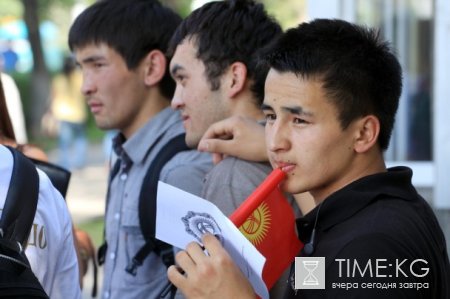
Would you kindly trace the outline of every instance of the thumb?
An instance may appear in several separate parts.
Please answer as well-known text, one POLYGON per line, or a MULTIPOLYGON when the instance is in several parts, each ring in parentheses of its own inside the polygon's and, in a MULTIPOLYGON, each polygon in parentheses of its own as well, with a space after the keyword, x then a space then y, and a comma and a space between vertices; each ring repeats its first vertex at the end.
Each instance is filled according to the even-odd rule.
POLYGON ((215 165, 216 165, 224 159, 225 157, 224 155, 216 153, 212 153, 213 163, 215 165))
POLYGON ((205 139, 200 141, 198 146, 198 150, 201 151, 220 154, 229 154, 232 149, 233 144, 232 139, 228 140, 218 139, 205 139))

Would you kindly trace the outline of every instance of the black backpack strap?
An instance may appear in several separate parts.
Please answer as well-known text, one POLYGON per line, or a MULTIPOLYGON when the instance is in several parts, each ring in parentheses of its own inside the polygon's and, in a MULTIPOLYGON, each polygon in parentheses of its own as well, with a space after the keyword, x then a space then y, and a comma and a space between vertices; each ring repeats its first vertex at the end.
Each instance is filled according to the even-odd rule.
POLYGON ((14 163, 11 179, 0 221, 0 233, 3 238, 15 242, 19 242, 22 247, 25 248, 31 230, 37 207, 39 190, 39 177, 36 168, 32 162, 17 150, 7 147, 12 152, 14 163))
MULTIPOLYGON (((109 201, 110 197, 110 193, 111 183, 115 176, 119 173, 121 166, 121 157, 118 156, 110 172, 108 182, 108 186, 106 198, 105 215, 108 208, 109 201)), ((108 246, 107 241, 105 237, 105 228, 103 231, 103 242, 100 246, 97 252, 97 260, 100 266, 104 264, 105 260, 105 258, 108 246)), ((158 136, 154 143, 151 145, 147 151, 147 155, 151 151, 158 142, 163 138, 164 134, 158 136)), ((111 164, 111 156, 110 158, 110 166, 111 164)))
POLYGON ((43 289, 40 283, 32 271, 24 251, 31 230, 35 215, 38 201, 39 191, 39 176, 33 163, 21 153, 13 148, 7 147, 11 152, 13 157, 13 166, 11 178, 2 213, 0 220, 0 291, 1 297, 12 298, 49 298, 43 289))
POLYGON ((71 176, 71 172, 68 170, 55 164, 31 158, 29 158, 37 168, 44 172, 49 178, 52 184, 60 193, 65 200, 67 192, 71 176))
POLYGON ((125 270, 132 275, 136 275, 137 267, 141 265, 145 259, 152 251, 159 255, 163 260, 164 264, 168 267, 174 263, 172 246, 159 240, 155 239, 156 209, 157 186, 161 171, 165 164, 179 152, 189 150, 185 142, 185 134, 183 133, 171 139, 158 153, 151 164, 144 178, 140 192, 139 203, 139 217, 140 227, 146 243, 135 255, 125 270))

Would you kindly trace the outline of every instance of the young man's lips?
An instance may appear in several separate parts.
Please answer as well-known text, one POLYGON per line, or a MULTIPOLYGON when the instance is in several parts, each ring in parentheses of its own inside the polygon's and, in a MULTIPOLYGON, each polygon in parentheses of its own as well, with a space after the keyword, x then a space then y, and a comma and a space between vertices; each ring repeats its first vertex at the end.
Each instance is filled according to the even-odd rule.
POLYGON ((102 107, 102 105, 98 103, 93 103, 89 104, 90 109, 93 114, 99 113, 102 107))
POLYGON ((189 119, 189 117, 187 116, 182 116, 182 119, 184 128, 186 128, 187 123, 189 119))
POLYGON ((280 167, 282 171, 285 171, 283 172, 287 173, 293 170, 296 166, 295 164, 289 163, 278 163, 278 167, 280 167))

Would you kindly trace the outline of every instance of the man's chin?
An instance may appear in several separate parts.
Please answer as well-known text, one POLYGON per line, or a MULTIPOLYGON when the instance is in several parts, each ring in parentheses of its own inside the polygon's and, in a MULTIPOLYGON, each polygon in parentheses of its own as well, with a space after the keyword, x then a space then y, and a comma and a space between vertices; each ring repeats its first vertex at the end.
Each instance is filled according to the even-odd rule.
POLYGON ((101 130, 106 131, 116 129, 116 128, 109 123, 101 122, 103 121, 98 121, 96 120, 95 122, 97 127, 101 130))
POLYGON ((192 149, 196 149, 197 148, 200 141, 200 139, 199 138, 195 138, 191 136, 189 136, 186 132, 186 136, 185 141, 188 147, 192 149))

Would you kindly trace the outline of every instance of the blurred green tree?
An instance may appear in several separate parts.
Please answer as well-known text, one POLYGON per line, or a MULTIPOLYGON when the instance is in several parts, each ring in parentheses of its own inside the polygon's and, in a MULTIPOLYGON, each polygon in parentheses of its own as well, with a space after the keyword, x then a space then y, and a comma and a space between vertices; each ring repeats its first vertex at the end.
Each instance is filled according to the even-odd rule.
POLYGON ((179 13, 183 18, 185 17, 190 13, 191 9, 192 0, 160 0, 162 4, 173 9, 175 11, 179 13))
POLYGON ((48 18, 51 11, 51 7, 55 5, 61 5, 69 9, 74 5, 75 0, 21 0, 23 5, 23 18, 28 30, 28 38, 32 52, 33 60, 33 66, 30 79, 30 89, 29 93, 31 96, 29 100, 30 108, 29 122, 28 126, 30 130, 30 134, 32 138, 40 135, 40 122, 46 110, 49 96, 51 77, 44 60, 44 56, 39 28, 40 20, 48 18))
POLYGON ((24 13, 23 17, 28 30, 28 38, 32 50, 33 60, 33 66, 30 81, 30 94, 33 96, 30 98, 31 110, 31 114, 29 120, 30 136, 37 136, 40 132, 40 121, 46 109, 46 103, 49 96, 50 75, 45 65, 40 34, 39 33, 39 19, 38 10, 39 6, 38 1, 32 0, 22 0, 24 8, 24 13))
POLYGON ((282 0, 284 1, 276 0, 262 0, 268 12, 281 24, 284 29, 294 27, 306 19, 306 0, 282 0))

